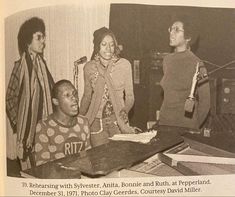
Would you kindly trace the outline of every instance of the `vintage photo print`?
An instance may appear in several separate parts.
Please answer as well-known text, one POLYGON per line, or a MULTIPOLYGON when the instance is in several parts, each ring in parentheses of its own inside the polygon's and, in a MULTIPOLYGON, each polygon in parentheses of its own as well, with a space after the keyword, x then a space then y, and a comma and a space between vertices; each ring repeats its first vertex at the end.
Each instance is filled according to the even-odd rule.
POLYGON ((232 188, 228 180, 234 180, 235 166, 235 45, 235 7, 203 4, 172 3, 131 1, 71 2, 62 4, 43 4, 39 6, 30 6, 4 17, 5 69, 5 110, 4 114, 6 123, 6 161, 7 195, 14 194, 9 188, 9 183, 16 183, 16 187, 23 196, 112 196, 213 195, 231 194, 232 188), (224 193, 222 183, 229 189, 224 193))

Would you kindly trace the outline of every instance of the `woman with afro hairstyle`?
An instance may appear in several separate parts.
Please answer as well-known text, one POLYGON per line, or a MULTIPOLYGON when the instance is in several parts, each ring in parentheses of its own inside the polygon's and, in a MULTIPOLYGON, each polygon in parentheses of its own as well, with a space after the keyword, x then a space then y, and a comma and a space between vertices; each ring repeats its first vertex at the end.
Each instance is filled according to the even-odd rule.
POLYGON ((30 159, 34 144, 34 138, 37 122, 46 117, 53 112, 51 98, 51 89, 54 83, 53 79, 48 69, 45 61, 43 58, 43 53, 45 46, 45 25, 43 20, 37 17, 33 17, 24 22, 21 26, 18 33, 18 48, 20 56, 19 60, 15 62, 6 93, 6 108, 7 116, 11 125, 13 132, 17 136, 16 145, 16 153, 21 163, 21 168, 24 169, 30 168, 34 162, 30 159))

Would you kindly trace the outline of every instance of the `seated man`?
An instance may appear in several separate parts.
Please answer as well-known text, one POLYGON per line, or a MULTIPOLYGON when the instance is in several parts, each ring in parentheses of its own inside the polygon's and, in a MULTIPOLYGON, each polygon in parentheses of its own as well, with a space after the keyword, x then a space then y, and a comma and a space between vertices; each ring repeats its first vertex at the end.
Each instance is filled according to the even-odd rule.
POLYGON ((75 154, 83 150, 86 150, 90 148, 90 131, 88 125, 88 121, 85 117, 78 115, 79 108, 78 103, 78 99, 77 92, 75 88, 70 81, 66 80, 59 80, 54 86, 52 90, 52 102, 55 108, 54 113, 50 114, 47 119, 39 121, 36 128, 35 145, 35 157, 36 165, 40 165, 49 161, 57 159, 64 157, 68 155, 75 154))

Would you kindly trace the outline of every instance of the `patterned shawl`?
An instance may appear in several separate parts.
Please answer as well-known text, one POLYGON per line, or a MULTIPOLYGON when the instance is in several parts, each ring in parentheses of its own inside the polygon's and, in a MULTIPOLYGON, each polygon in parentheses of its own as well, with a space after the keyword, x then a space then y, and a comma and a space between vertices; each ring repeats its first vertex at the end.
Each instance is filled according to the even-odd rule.
POLYGON ((45 117, 53 112, 51 98, 51 89, 52 83, 50 80, 47 68, 45 63, 41 56, 37 54, 32 63, 32 61, 28 53, 24 53, 21 60, 20 67, 20 76, 19 85, 20 89, 19 96, 19 102, 17 120, 17 154, 20 159, 25 158, 25 154, 28 150, 33 145, 34 141, 34 136, 36 129, 36 125, 39 120, 45 117))

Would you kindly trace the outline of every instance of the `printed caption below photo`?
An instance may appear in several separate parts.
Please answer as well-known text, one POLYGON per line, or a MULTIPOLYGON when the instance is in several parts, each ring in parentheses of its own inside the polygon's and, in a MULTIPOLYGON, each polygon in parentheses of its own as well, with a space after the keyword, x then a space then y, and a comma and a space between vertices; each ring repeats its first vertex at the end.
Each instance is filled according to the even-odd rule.
POLYGON ((49 183, 45 184, 38 181, 38 183, 25 181, 21 182, 21 187, 27 191, 26 195, 31 196, 80 196, 84 197, 86 196, 90 197, 97 196, 95 197, 103 196, 101 197, 122 196, 157 196, 170 195, 191 194, 201 193, 205 192, 212 183, 210 179, 205 179, 201 179, 191 180, 180 180, 166 181, 152 180, 148 181, 144 180, 123 181, 111 181, 108 179, 100 181, 89 183, 79 182, 79 180, 74 183, 49 183))

